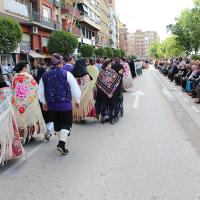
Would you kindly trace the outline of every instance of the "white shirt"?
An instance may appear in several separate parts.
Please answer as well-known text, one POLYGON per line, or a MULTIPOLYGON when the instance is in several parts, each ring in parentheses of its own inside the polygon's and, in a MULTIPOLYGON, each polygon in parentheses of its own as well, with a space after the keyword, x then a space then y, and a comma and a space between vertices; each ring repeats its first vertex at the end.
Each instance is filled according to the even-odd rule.
MULTIPOLYGON (((70 73, 72 72, 67 72, 67 80, 70 86, 72 96, 73 96, 76 102, 76 103, 80 103, 81 95, 81 91, 76 80, 72 74, 70 73)), ((38 97, 41 103, 46 104, 46 101, 44 93, 44 84, 42 78, 39 83, 38 92, 38 97)))

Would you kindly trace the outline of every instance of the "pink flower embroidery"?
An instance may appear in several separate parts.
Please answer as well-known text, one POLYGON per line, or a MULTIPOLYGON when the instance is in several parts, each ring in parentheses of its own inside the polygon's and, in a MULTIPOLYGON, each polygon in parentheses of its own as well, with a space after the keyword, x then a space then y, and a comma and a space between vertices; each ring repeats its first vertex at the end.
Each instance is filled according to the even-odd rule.
POLYGON ((15 90, 17 98, 21 99, 22 100, 27 97, 30 93, 30 89, 25 85, 20 83, 18 85, 17 83, 15 90))

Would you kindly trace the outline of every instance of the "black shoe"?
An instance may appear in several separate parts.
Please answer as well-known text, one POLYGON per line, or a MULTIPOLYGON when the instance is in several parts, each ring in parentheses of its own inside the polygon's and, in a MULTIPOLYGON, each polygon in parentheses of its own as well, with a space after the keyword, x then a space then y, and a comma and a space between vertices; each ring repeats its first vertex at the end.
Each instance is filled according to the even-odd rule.
POLYGON ((57 150, 61 152, 63 155, 67 155, 69 152, 65 147, 65 142, 61 141, 59 141, 59 144, 57 146, 57 150))

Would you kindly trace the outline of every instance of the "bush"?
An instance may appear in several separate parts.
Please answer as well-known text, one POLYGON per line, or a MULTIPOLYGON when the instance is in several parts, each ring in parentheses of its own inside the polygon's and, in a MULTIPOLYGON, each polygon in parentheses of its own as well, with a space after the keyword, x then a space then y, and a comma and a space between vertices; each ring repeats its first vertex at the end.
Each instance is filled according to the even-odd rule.
POLYGON ((83 58, 88 58, 93 56, 94 54, 94 47, 90 45, 82 45, 80 49, 81 54, 83 58))
POLYGON ((114 57, 121 57, 121 50, 119 49, 113 49, 114 57))
POLYGON ((106 57, 107 52, 105 48, 99 47, 101 48, 95 49, 95 55, 101 57, 102 58, 106 57))
POLYGON ((122 49, 120 49, 121 53, 121 57, 125 57, 126 55, 124 50, 122 49))
POLYGON ((0 16, 0 54, 1 52, 6 53, 10 53, 17 49, 18 46, 21 41, 22 37, 22 31, 20 26, 18 22, 15 20, 9 17, 6 17, 0 16))
POLYGON ((103 48, 106 50, 106 56, 104 57, 111 58, 109 59, 113 58, 114 54, 113 53, 113 49, 108 47, 103 48))
POLYGON ((63 31, 53 31, 50 37, 48 44, 48 49, 51 54, 55 53, 59 53, 63 55, 63 56, 67 56, 74 53, 74 52, 78 45, 78 41, 77 39, 72 33, 63 31))

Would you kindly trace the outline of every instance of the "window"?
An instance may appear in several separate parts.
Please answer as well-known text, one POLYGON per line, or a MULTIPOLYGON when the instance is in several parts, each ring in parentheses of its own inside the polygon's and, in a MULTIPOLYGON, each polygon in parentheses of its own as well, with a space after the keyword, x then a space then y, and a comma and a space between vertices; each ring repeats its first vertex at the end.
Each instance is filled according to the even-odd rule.
POLYGON ((82 34, 85 38, 86 34, 85 31, 85 27, 82 27, 82 34))
POLYGON ((51 8, 47 7, 48 6, 43 6, 43 20, 49 22, 51 22, 51 8))
POLYGON ((42 45, 43 47, 47 47, 48 45, 49 38, 45 37, 42 37, 42 45))
POLYGON ((90 29, 89 32, 89 39, 92 39, 92 33, 90 29))

